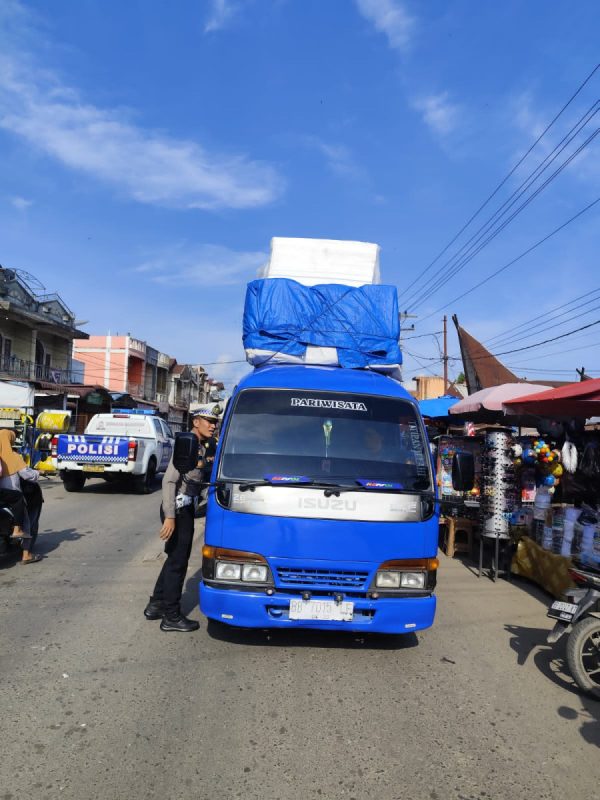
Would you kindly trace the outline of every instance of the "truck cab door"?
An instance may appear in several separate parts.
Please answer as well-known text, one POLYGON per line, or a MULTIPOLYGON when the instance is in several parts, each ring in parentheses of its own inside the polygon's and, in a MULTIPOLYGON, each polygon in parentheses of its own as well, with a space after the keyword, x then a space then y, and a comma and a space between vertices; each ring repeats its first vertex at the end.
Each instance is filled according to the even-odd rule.
POLYGON ((160 422, 157 418, 153 418, 152 422, 154 427, 156 447, 156 451, 157 471, 160 472, 164 471, 164 457, 165 459, 164 434, 160 422))
POLYGON ((174 442, 174 437, 168 425, 161 418, 160 422, 164 435, 163 445, 164 461, 164 471, 167 467, 173 454, 174 442))

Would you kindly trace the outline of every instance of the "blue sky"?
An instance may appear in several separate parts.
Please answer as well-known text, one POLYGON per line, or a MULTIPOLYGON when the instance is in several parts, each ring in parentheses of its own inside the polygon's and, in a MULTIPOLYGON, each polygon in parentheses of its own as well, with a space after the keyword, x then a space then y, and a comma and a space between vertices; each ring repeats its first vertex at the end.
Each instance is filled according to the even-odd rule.
MULTIPOLYGON (((51 292, 57 289, 90 333, 129 332, 184 362, 224 362, 241 358, 241 313, 245 286, 266 259, 272 235, 368 240, 380 244, 383 280, 399 286, 401 307, 411 306, 406 287, 420 275, 503 178, 598 62, 599 5, 593 0, 566 5, 528 0, 493 3, 397 0, 139 0, 56 0, 48 2, 0 0, 0 263, 33 273, 51 292)), ((464 327, 484 340, 531 319, 535 329, 521 328, 504 350, 540 341, 600 318, 593 302, 554 322, 550 309, 599 287, 600 203, 500 276, 458 302, 449 302, 548 234, 600 195, 599 148, 595 140, 492 242, 455 277, 414 309, 416 331, 404 345, 429 369, 439 373, 437 336, 443 313, 457 313, 464 327)), ((503 357, 520 374, 577 378, 565 371, 583 365, 600 375, 599 326, 544 347, 503 357)), ((600 94, 600 69, 493 201, 427 276, 431 276, 540 162, 600 94)), ((245 370, 242 364, 209 367, 229 383, 245 370)), ((598 125, 596 115, 564 154, 570 154, 598 125)), ((406 356, 406 377, 425 371, 412 356, 406 356)), ((458 354, 454 331, 450 331, 450 353, 458 354)))

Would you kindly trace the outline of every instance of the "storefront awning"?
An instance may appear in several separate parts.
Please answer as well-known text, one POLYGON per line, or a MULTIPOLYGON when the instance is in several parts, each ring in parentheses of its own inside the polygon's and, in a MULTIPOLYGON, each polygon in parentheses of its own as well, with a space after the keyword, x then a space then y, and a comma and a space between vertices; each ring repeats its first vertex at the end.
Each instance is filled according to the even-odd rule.
POLYGON ((600 415, 600 379, 591 379, 524 396, 518 396, 505 402, 505 408, 508 414, 523 413, 551 418, 560 417, 578 417, 589 418, 600 415))

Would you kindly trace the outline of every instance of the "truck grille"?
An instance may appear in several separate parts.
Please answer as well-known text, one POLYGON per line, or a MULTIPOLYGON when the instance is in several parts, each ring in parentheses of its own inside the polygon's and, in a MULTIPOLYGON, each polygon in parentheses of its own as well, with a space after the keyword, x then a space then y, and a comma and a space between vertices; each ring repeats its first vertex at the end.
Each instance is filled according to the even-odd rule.
POLYGON ((288 568, 278 567, 277 572, 280 584, 284 586, 295 587, 308 585, 315 586, 325 586, 350 589, 363 587, 368 577, 368 571, 315 569, 311 568, 288 568))

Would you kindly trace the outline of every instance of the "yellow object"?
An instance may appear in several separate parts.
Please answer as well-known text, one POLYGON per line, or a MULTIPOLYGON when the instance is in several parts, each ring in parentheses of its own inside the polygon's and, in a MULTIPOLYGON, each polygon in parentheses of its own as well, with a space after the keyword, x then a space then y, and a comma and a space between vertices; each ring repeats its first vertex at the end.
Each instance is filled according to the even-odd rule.
POLYGON ((44 461, 38 461, 35 466, 35 469, 40 472, 54 474, 57 472, 53 459, 49 458, 44 461))
POLYGON ((41 412, 37 417, 36 426, 39 431, 58 433, 63 433, 68 431, 70 423, 71 415, 71 411, 50 411, 46 410, 41 412))
POLYGON ((523 536, 519 542, 511 566, 511 573, 531 579, 559 600, 562 596, 564 591, 575 586, 567 570, 572 564, 571 559, 567 557, 548 552, 527 536, 523 536))

